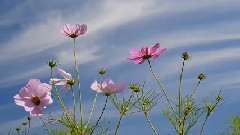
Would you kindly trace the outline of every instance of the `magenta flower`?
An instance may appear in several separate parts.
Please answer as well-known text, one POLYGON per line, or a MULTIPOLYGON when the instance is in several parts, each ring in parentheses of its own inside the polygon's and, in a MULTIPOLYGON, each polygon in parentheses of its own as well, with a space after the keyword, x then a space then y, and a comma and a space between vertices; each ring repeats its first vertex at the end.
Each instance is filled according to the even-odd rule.
POLYGON ((125 87, 125 86, 124 82, 119 82, 119 83, 115 85, 113 81, 110 79, 106 79, 108 80, 104 80, 102 84, 97 83, 97 81, 93 81, 95 82, 93 84, 92 82, 91 89, 101 93, 110 94, 115 93, 119 93, 123 91, 125 87))
POLYGON ((64 77, 64 79, 55 79, 57 78, 50 79, 50 84, 60 85, 64 85, 62 89, 63 92, 65 92, 69 89, 70 89, 71 86, 74 85, 75 82, 72 76, 70 75, 72 74, 70 74, 59 68, 58 67, 58 71, 60 75, 64 77))
POLYGON ((141 51, 140 49, 133 49, 129 52, 133 55, 135 56, 132 57, 130 57, 126 58, 129 60, 133 60, 135 64, 142 64, 145 60, 150 58, 154 59, 158 57, 158 56, 166 51, 166 48, 160 49, 162 50, 157 51, 160 46, 159 42, 158 44, 157 42, 153 47, 149 48, 150 47, 142 47, 141 51))
POLYGON ((51 89, 52 89, 51 85, 45 83, 41 83, 39 79, 31 79, 26 86, 21 89, 19 94, 15 95, 14 97, 15 103, 19 106, 23 106, 26 111, 30 112, 30 115, 34 116, 38 116, 42 115, 42 112, 45 107, 46 109, 46 106, 51 104, 53 101, 51 97, 51 89))
POLYGON ((79 36, 84 34, 87 30, 87 25, 85 24, 80 25, 80 24, 73 25, 69 24, 68 24, 63 27, 65 28, 61 30, 62 35, 73 38, 75 38, 79 36))

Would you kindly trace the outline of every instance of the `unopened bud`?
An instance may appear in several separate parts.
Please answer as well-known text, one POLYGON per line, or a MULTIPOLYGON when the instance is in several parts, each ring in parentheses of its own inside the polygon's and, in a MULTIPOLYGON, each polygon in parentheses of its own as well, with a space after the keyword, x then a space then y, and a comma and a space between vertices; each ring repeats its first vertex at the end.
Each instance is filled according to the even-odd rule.
POLYGON ((219 96, 215 99, 218 101, 222 101, 223 99, 223 98, 219 96))
POLYGON ((51 60, 49 61, 47 61, 48 66, 52 68, 58 66, 59 64, 60 63, 56 60, 57 61, 51 60))
POLYGON ((190 58, 187 52, 186 52, 182 54, 182 58, 185 60, 189 60, 190 58))
POLYGON ((204 73, 200 73, 198 76, 199 81, 200 80, 202 80, 206 79, 206 75, 205 77, 204 73))
POLYGON ((105 69, 101 69, 97 72, 102 75, 106 73, 107 69, 103 70, 105 69))
POLYGON ((130 84, 130 89, 135 92, 140 92, 140 88, 135 84, 130 84))
POLYGON ((69 80, 68 79, 67 84, 69 84, 71 86, 73 86, 75 84, 75 80, 73 78, 69 80))

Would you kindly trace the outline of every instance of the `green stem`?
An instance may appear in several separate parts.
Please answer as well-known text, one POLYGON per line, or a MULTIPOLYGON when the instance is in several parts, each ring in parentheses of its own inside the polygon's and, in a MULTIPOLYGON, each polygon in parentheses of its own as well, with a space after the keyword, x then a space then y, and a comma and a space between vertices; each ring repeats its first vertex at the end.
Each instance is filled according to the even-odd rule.
POLYGON ((182 79, 184 68, 184 62, 186 61, 183 61, 183 63, 180 76, 179 83, 179 107, 178 105, 179 109, 179 123, 178 121, 179 127, 179 131, 180 129, 182 134, 184 131, 183 132, 184 128, 182 125, 182 95, 181 97, 182 89, 182 79))
POLYGON ((105 103, 100 116, 97 121, 90 135, 94 132, 95 128, 98 126, 99 122, 101 119, 106 108, 107 104, 108 98, 106 98, 105 103))
POLYGON ((207 115, 204 121, 203 125, 201 129, 200 135, 202 135, 204 127, 205 127, 207 119, 208 119, 208 117, 207 115))
POLYGON ((116 129, 114 135, 117 135, 118 129, 119 131, 120 126, 123 116, 124 115, 121 115, 116 129))
POLYGON ((27 130, 25 125, 25 135, 27 135, 27 130))
POLYGON ((38 117, 41 119, 41 120, 43 124, 43 125, 46 129, 49 134, 50 135, 51 135, 51 134, 46 124, 41 116, 38 117))
POLYGON ((87 128, 89 123, 92 116, 92 115, 95 105, 98 94, 98 92, 96 92, 95 97, 91 111, 88 118, 87 123, 84 129, 85 131, 87 128))
POLYGON ((192 100, 194 98, 197 88, 198 88, 201 81, 200 79, 196 86, 190 98, 192 100))
POLYGON ((17 131, 18 135, 20 135, 19 131, 17 131))
POLYGON ((78 84, 79 97, 79 101, 80 115, 81 119, 80 117, 81 122, 80 126, 81 124, 81 129, 82 131, 83 123, 83 113, 82 109, 81 94, 80 84, 79 75, 77 63, 76 54, 76 50, 75 37, 74 39, 74 59, 76 71, 78 84))
POLYGON ((73 115, 75 124, 76 122, 76 107, 75 94, 73 87, 71 85, 71 89, 73 96, 74 110, 74 114, 73 115))
POLYGON ((155 135, 159 135, 158 134, 156 130, 153 126, 148 116, 147 112, 145 113, 144 113, 147 120, 150 126, 155 134, 155 135))
POLYGON ((30 120, 27 121, 29 121, 28 126, 28 135, 30 135, 30 120))
MULTIPOLYGON (((78 130, 78 127, 75 122, 74 123, 70 115, 69 116, 69 112, 68 112, 63 104, 63 103, 59 94, 58 91, 56 84, 53 82, 54 87, 55 89, 55 93, 59 102, 60 105, 66 114, 67 118, 70 120, 77 130, 78 130)), ((54 76, 53 78, 52 67, 51 69, 51 77, 53 80, 54 76)))
POLYGON ((178 120, 178 118, 176 112, 171 103, 169 97, 168 97, 166 92, 162 85, 161 85, 160 81, 157 76, 153 70, 149 59, 147 59, 149 64, 150 70, 155 79, 158 83, 164 94, 166 99, 167 99, 168 102, 175 116, 176 120, 178 120))

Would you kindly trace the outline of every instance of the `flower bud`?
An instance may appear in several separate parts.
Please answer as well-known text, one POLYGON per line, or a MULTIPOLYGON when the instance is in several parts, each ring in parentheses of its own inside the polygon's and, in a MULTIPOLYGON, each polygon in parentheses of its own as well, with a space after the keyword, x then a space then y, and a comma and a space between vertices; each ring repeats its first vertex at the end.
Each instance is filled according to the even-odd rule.
POLYGON ((135 84, 130 84, 130 89, 134 92, 140 92, 140 88, 135 84))
POLYGON ((205 77, 204 73, 200 73, 198 76, 199 81, 200 80, 202 80, 206 79, 206 75, 205 77))
POLYGON ((27 118, 30 122, 31 118, 31 117, 27 117, 27 118))
POLYGON ((215 99, 218 101, 218 102, 223 100, 223 98, 219 96, 215 99))
POLYGON ((185 60, 189 60, 190 58, 190 57, 186 51, 185 53, 183 53, 181 57, 185 60))
POLYGON ((57 61, 51 60, 49 61, 47 61, 48 66, 52 68, 58 66, 59 64, 60 63, 56 60, 57 61))
POLYGON ((107 69, 103 70, 105 69, 101 69, 97 72, 102 75, 106 73, 107 69))
POLYGON ((146 106, 150 104, 150 101, 149 100, 145 100, 141 103, 146 106))
POLYGON ((67 81, 67 85, 68 83, 71 87, 72 86, 75 84, 75 80, 73 79, 71 79, 67 81))
POLYGON ((209 116, 215 107, 216 106, 209 105, 207 107, 206 105, 207 116, 209 116))
POLYGON ((190 111, 194 109, 193 106, 189 105, 184 106, 187 108, 185 109, 190 111))

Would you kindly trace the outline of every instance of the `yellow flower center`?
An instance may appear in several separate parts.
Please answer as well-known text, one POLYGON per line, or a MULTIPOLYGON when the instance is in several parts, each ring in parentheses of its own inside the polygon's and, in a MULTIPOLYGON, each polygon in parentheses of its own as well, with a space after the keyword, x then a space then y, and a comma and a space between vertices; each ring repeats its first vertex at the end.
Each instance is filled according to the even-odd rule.
POLYGON ((32 101, 35 105, 40 105, 40 98, 38 97, 34 97, 33 96, 32 101))

